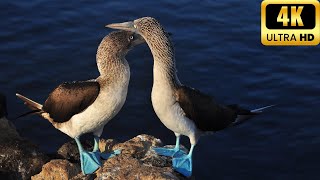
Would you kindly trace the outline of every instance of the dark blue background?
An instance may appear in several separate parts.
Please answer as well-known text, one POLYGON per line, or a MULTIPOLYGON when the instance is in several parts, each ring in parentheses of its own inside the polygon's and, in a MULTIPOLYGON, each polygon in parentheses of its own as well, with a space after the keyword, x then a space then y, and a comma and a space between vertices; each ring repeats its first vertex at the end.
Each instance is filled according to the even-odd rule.
MULTIPOLYGON (((202 138, 194 151, 194 175, 199 179, 303 179, 314 179, 318 176, 320 157, 319 98, 320 80, 319 47, 264 47, 260 41, 260 1, 244 1, 240 0, 220 1, 134 1, 130 2, 110 1, 13 1, 1 0, 0 5, 0 91, 7 95, 9 102, 8 108, 11 118, 28 110, 15 96, 15 91, 42 103, 53 88, 64 81, 83 80, 94 78, 98 76, 95 60, 96 49, 103 37, 112 31, 103 27, 107 24, 132 20, 144 16, 153 16, 163 24, 167 31, 172 32, 176 51, 178 74, 182 82, 214 96, 221 103, 239 103, 251 109, 270 104, 279 104, 279 106, 245 124, 202 138)), ((175 140, 173 133, 166 129, 157 118, 152 108, 150 98, 152 83, 152 56, 147 46, 143 45, 135 49, 127 56, 132 71, 127 101, 120 113, 105 128, 103 136, 107 138, 113 138, 123 141, 143 133, 150 134, 162 139, 165 143, 174 144, 175 140)), ((53 152, 70 138, 52 127, 47 121, 35 116, 30 116, 14 122, 22 136, 30 138, 47 152, 53 152)), ((183 143, 189 147, 189 142, 185 137, 183 143)))

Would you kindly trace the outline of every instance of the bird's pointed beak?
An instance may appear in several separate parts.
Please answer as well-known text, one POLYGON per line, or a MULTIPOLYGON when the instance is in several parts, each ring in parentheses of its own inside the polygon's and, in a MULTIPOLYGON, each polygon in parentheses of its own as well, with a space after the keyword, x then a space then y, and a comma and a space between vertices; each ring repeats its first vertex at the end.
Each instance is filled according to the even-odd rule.
POLYGON ((130 21, 126 22, 120 23, 115 23, 106 25, 106 27, 114 29, 124 30, 127 31, 136 32, 136 28, 134 26, 134 22, 130 21))

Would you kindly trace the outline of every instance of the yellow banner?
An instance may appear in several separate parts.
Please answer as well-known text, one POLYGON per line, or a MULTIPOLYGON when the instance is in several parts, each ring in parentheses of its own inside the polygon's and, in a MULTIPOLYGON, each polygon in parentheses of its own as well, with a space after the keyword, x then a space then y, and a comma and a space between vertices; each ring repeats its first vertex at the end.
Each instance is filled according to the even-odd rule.
POLYGON ((264 0, 261 5, 261 41, 263 45, 270 46, 314 46, 320 44, 320 5, 319 1, 315 0, 300 0, 302 1, 294 0, 264 0))

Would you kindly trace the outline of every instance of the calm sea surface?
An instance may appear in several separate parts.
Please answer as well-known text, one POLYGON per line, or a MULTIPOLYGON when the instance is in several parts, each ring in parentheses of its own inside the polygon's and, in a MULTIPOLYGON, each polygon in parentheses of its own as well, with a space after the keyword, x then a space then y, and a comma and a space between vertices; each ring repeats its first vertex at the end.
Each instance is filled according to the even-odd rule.
MULTIPOLYGON (((145 16, 152 16, 158 19, 169 32, 173 33, 172 37, 175 44, 178 74, 183 83, 201 90, 215 97, 219 102, 228 104, 237 103, 249 108, 254 108, 271 104, 280 104, 266 113, 242 125, 202 138, 194 151, 194 174, 199 179, 318 179, 320 166, 320 120, 319 115, 320 95, 320 47, 266 47, 260 44, 260 1, 243 1, 239 0, 221 1, 136 1, 132 2, 108 1, 13 1, 1 0, 0 5, 0 91, 7 95, 10 118, 14 117, 28 110, 15 96, 16 91, 39 102, 43 103, 50 91, 64 81, 83 80, 94 78, 98 76, 95 60, 96 50, 102 38, 112 31, 103 27, 108 23, 128 21, 145 16)), ((163 126, 152 109, 150 97, 152 82, 152 57, 147 45, 136 47, 127 57, 131 70, 131 80, 127 100, 122 110, 104 129, 103 137, 117 139, 122 142, 142 133, 150 134, 162 139, 167 144, 175 144, 175 135, 163 126)), ((41 149, 49 153, 55 152, 61 145, 71 139, 51 126, 47 121, 35 116, 30 116, 14 122, 22 136, 27 137, 39 145, 41 149)), ((189 147, 188 139, 184 138, 182 143, 189 147)))

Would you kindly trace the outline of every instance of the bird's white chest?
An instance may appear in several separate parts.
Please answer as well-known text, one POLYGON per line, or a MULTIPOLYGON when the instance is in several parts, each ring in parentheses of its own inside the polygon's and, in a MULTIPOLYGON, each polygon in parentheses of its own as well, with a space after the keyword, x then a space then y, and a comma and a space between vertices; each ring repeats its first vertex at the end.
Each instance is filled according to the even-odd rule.
POLYGON ((71 137, 76 137, 86 133, 95 132, 102 133, 103 128, 105 124, 109 122, 121 109, 124 104, 126 99, 129 81, 130 75, 121 82, 123 83, 116 83, 113 85, 100 89, 100 92, 96 100, 87 109, 80 113, 73 116, 69 122, 69 123, 64 126, 59 130, 67 134, 71 137))
POLYGON ((176 133, 188 136, 196 131, 196 128, 194 124, 191 120, 186 117, 184 112, 181 108, 178 102, 176 102, 173 91, 169 84, 161 80, 160 81, 158 80, 159 81, 154 81, 151 98, 153 107, 158 117, 165 126, 176 133))

